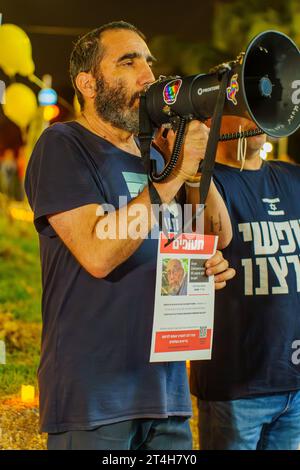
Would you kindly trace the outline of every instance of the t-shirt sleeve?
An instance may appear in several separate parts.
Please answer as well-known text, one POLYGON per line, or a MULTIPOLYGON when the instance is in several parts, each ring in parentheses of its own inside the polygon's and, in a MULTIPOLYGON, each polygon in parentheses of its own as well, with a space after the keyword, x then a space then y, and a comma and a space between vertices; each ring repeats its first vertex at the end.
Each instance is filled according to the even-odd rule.
POLYGON ((50 236, 55 234, 47 219, 47 215, 66 211, 92 203, 102 204, 106 202, 104 192, 101 186, 101 179, 94 169, 89 156, 73 136, 54 129, 49 128, 42 135, 35 146, 28 165, 25 181, 25 188, 29 203, 34 213, 34 224, 39 233, 50 236))

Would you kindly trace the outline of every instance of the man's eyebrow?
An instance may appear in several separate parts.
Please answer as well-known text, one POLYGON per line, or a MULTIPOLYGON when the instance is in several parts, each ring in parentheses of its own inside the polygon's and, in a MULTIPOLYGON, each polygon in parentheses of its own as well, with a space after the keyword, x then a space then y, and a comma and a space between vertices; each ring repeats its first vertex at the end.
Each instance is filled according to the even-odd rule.
MULTIPOLYGON (((130 59, 142 58, 144 56, 140 53, 134 52, 130 53, 127 53, 125 54, 119 58, 118 57, 117 63, 119 63, 125 60, 130 59)), ((148 62, 154 62, 158 60, 151 54, 150 54, 146 56, 147 63, 148 62)))

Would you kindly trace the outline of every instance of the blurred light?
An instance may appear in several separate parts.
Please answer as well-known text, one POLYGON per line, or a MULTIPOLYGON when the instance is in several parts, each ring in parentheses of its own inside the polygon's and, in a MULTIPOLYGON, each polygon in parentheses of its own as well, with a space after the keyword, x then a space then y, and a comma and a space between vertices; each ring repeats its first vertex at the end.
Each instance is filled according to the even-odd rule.
POLYGON ((267 153, 268 153, 272 152, 273 148, 273 145, 269 142, 265 142, 262 148, 264 152, 265 151, 267 153))
POLYGON ((50 121, 55 118, 59 116, 60 112, 60 108, 56 105, 48 105, 44 107, 43 112, 43 116, 45 121, 50 121))
POLYGON ((260 158, 262 158, 264 160, 268 159, 267 158, 267 152, 262 148, 260 151, 260 158))
POLYGON ((81 113, 81 107, 80 105, 77 97, 75 93, 73 101, 73 106, 76 118, 77 117, 79 117, 81 113))
POLYGON ((33 212, 29 210, 24 209, 19 207, 13 207, 13 206, 9 208, 10 215, 11 215, 13 219, 23 221, 29 222, 33 222, 33 212))
POLYGON ((26 385, 22 385, 21 388, 21 401, 29 403, 34 402, 35 396, 35 390, 34 386, 26 385))
POLYGON ((58 100, 57 94, 55 90, 51 88, 45 88, 41 90, 38 95, 38 101, 40 106, 55 105, 57 102, 57 98, 58 100))

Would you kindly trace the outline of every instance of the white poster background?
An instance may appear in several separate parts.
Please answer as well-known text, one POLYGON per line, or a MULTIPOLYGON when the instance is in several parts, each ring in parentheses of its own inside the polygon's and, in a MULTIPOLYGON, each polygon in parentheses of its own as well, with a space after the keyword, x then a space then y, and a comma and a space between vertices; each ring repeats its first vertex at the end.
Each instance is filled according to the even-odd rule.
POLYGON ((165 248, 166 238, 161 232, 158 246, 157 269, 154 316, 151 347, 150 362, 197 360, 211 359, 211 354, 213 334, 214 308, 214 280, 213 276, 208 277, 204 275, 204 264, 216 251, 218 237, 201 235, 193 233, 181 234, 176 240, 165 248), (181 287, 176 295, 163 288, 167 278, 166 266, 172 266, 171 260, 178 260, 172 263, 184 270, 184 277, 181 287))

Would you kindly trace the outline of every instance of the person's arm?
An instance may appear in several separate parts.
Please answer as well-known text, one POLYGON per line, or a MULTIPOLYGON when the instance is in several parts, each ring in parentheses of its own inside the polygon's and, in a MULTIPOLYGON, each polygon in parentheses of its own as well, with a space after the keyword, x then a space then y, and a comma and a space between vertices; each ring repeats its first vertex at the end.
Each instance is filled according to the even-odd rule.
MULTIPOLYGON (((49 215, 48 219, 52 227, 82 266, 93 276, 99 278, 105 277, 114 269, 125 261, 136 251, 148 234, 155 222, 155 218, 151 206, 148 186, 133 200, 127 205, 118 210, 102 216, 96 215, 102 212, 100 206, 96 204, 91 204, 60 213, 49 215), (139 226, 139 234, 135 237, 132 231, 132 223, 134 219, 134 227, 139 226), (110 227, 111 233, 104 233, 104 229, 109 230, 110 227)), ((168 203, 172 200, 183 182, 177 178, 173 178, 169 181, 156 186, 162 201, 168 203)))
MULTIPOLYGON (((128 204, 120 209, 106 215, 97 216, 96 212, 100 208, 95 204, 90 204, 63 212, 48 215, 48 221, 59 236, 79 262, 91 275, 101 278, 105 277, 114 269, 130 257, 139 247, 154 224, 148 188, 145 188, 142 193, 128 204), (113 228, 113 234, 108 238, 101 237, 101 228, 105 224, 113 228), (130 232, 130 226, 134 219, 135 226, 140 225, 140 234, 135 239, 130 232)), ((188 124, 182 152, 179 159, 178 166, 184 173, 184 175, 192 177, 196 172, 206 147, 208 134, 206 126, 196 120, 188 124)), ((166 203, 171 202, 184 182, 183 176, 171 175, 168 179, 155 185, 162 201, 166 203)))
MULTIPOLYGON (((232 239, 232 228, 230 218, 224 201, 212 180, 210 186, 205 206, 204 215, 204 226, 205 234, 214 235, 218 235, 218 248, 223 249, 228 246, 232 239)), ((199 188, 190 186, 187 182, 185 186, 186 190, 186 202, 192 204, 194 208, 197 203, 198 205, 200 200, 199 195, 199 188)))
MULTIPOLYGON (((78 261, 92 276, 99 278, 104 278, 118 266, 126 260, 137 250, 152 227, 155 221, 152 210, 148 187, 142 193, 127 205, 118 210, 106 215, 98 215, 102 207, 97 204, 89 204, 66 211, 53 214, 47 216, 49 223, 78 261), (103 238, 103 226, 116 229, 114 236, 103 238), (133 236, 131 224, 133 220, 135 227, 140 226, 138 237, 133 236)), ((196 156, 201 156, 205 148, 207 137, 206 129, 199 123, 195 123, 190 127, 198 129, 198 133, 200 152, 195 147, 195 143, 189 148, 189 139, 185 140, 184 153, 181 157, 180 165, 186 174, 194 175, 197 170, 199 163, 196 156)), ((215 289, 221 289, 226 285, 226 281, 232 278, 235 274, 234 270, 228 267, 228 263, 218 251, 206 264, 207 270, 207 275, 215 274, 215 289)), ((181 177, 171 176, 164 182, 155 185, 163 203, 170 203, 184 182, 181 177)))
MULTIPOLYGON (((124 240, 118 239, 113 239, 100 240, 97 235, 97 224, 104 222, 104 217, 99 217, 95 214, 100 207, 95 204, 91 204, 75 209, 48 217, 51 224, 81 265, 92 275, 98 278, 102 278, 106 276, 117 266, 126 260, 139 247, 143 240, 143 236, 151 229, 153 222, 153 216, 151 222, 151 204, 148 189, 146 189, 133 201, 127 206, 114 213, 108 214, 105 218, 105 223, 115 223, 114 214, 117 215, 117 221, 122 224, 130 211, 135 209, 140 210, 137 204, 143 204, 147 211, 143 211, 143 215, 138 218, 139 223, 144 227, 144 232, 140 232, 140 237, 136 239, 132 238, 130 232, 128 237, 124 240)), ((215 289, 218 290, 226 286, 226 282, 235 276, 235 270, 229 267, 228 261, 224 259, 221 252, 217 251, 215 255, 208 260, 205 265, 206 269, 206 276, 214 275, 215 289)), ((169 183, 164 183, 164 188, 160 188, 160 194, 165 202, 169 202, 179 183, 175 179, 169 183)), ((129 229, 132 217, 128 217, 127 221, 129 229)))

